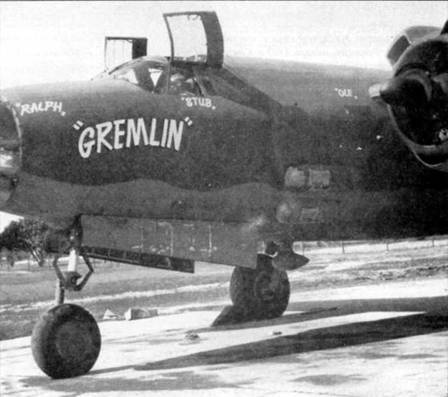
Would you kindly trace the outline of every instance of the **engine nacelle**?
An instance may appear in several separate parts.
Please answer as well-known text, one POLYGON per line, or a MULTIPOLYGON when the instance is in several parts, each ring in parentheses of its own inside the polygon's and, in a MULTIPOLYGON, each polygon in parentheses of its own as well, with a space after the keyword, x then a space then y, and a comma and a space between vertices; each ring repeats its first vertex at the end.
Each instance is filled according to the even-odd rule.
POLYGON ((397 38, 388 54, 388 58, 394 66, 394 77, 380 87, 380 96, 388 105, 391 116, 399 135, 420 161, 428 167, 448 172, 448 22, 440 33, 436 34, 434 28, 422 27, 411 28, 405 31, 408 35, 397 38), (413 40, 409 38, 409 31, 414 33, 413 40), (403 37, 409 39, 406 44, 403 37), (416 33, 420 32, 420 37, 416 33))
POLYGON ((432 26, 413 26, 404 30, 394 39, 390 48, 387 53, 387 57, 391 65, 394 66, 404 52, 409 46, 414 45, 425 40, 431 39, 435 38, 440 35, 440 28, 432 26))

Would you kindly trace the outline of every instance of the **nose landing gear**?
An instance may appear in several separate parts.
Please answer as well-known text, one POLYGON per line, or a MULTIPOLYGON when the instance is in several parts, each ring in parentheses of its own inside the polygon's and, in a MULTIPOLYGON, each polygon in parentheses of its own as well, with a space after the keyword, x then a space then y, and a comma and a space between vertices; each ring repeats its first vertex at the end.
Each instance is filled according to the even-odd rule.
POLYGON ((33 329, 31 344, 33 356, 40 369, 49 376, 56 379, 79 376, 89 372, 98 358, 101 346, 101 335, 96 321, 88 311, 78 305, 70 304, 64 304, 65 290, 80 291, 85 285, 93 272, 93 268, 87 256, 80 253, 89 271, 82 277, 77 271, 79 253, 78 249, 72 248, 70 252, 68 268, 67 272, 62 272, 58 265, 58 257, 54 258, 53 265, 58 278, 56 290, 56 306, 43 314, 33 329))

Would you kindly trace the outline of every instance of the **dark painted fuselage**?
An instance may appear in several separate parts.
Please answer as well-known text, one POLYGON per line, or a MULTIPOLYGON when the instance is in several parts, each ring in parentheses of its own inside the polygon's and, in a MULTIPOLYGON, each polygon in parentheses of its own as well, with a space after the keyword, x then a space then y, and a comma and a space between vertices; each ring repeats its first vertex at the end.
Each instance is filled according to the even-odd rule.
POLYGON ((376 238, 435 234, 448 232, 448 174, 427 169, 417 161, 394 132, 385 108, 370 100, 368 88, 389 76, 384 72, 351 68, 259 60, 234 59, 224 68, 195 67, 195 73, 209 88, 205 95, 156 94, 125 81, 106 78, 73 84, 23 87, 1 93, 15 106, 19 121, 22 147, 21 167, 17 175, 18 183, 3 210, 23 215, 38 216, 67 227, 79 215, 93 215, 140 218, 242 223, 256 223, 264 240, 281 233, 298 240, 376 238))

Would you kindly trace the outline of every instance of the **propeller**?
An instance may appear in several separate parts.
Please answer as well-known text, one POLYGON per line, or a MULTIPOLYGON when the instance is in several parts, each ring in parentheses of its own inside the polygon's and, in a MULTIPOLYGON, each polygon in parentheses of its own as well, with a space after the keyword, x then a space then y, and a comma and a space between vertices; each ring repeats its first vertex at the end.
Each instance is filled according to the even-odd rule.
POLYGON ((447 142, 448 120, 448 36, 448 20, 438 36, 418 42, 408 48, 401 56, 395 66, 395 73, 394 77, 382 84, 379 89, 379 97, 390 106, 390 110, 401 132, 417 145, 437 145, 447 142))
POLYGON ((417 43, 413 46, 408 48, 402 56, 396 66, 396 73, 394 77, 382 85, 380 89, 380 95, 383 100, 390 105, 395 106, 420 106, 428 104, 433 100, 433 87, 436 95, 441 93, 448 96, 448 85, 447 81, 448 63, 448 41, 443 35, 448 34, 448 19, 440 32, 440 36, 434 40, 427 40, 422 43, 417 43))

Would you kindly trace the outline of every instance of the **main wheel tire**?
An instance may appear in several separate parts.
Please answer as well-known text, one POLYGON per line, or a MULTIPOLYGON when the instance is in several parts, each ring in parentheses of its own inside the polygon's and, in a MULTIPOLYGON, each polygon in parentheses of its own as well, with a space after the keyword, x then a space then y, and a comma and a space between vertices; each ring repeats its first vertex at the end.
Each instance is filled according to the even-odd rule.
POLYGON ((41 370, 49 376, 56 379, 74 377, 86 374, 94 365, 98 357, 101 346, 101 335, 97 324, 93 316, 82 307, 71 304, 62 304, 51 309, 40 318, 33 330, 31 345, 34 359, 41 370))
POLYGON ((235 267, 232 273, 230 284, 230 297, 234 306, 242 313, 244 318, 248 320, 255 319, 259 316, 258 309, 255 301, 255 297, 253 293, 253 287, 256 275, 256 271, 247 268, 235 267))
POLYGON ((278 317, 282 315, 288 306, 290 293, 290 286, 287 273, 273 268, 270 257, 259 255, 256 270, 237 267, 233 271, 230 283, 230 296, 234 305, 245 310, 248 319, 266 319, 278 317))

